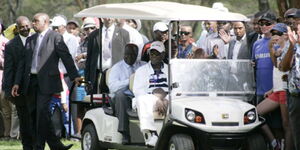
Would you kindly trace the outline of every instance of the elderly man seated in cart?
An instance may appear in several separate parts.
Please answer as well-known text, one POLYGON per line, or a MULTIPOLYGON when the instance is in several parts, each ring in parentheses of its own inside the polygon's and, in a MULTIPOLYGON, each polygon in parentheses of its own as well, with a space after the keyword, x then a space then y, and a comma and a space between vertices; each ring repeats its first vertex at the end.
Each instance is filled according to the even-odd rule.
POLYGON ((161 104, 161 109, 157 110, 161 113, 166 112, 166 108, 167 104, 165 99, 166 93, 168 90, 168 85, 167 80, 168 74, 168 70, 167 66, 163 61, 165 54, 165 48, 163 43, 159 41, 156 41, 152 43, 149 51, 150 61, 149 63, 141 67, 136 71, 135 76, 133 88, 133 92, 136 98, 136 103, 138 112, 138 116, 140 121, 140 128, 144 136, 146 145, 154 147, 158 139, 157 129, 154 122, 154 117, 153 113, 157 108, 157 104, 161 104))

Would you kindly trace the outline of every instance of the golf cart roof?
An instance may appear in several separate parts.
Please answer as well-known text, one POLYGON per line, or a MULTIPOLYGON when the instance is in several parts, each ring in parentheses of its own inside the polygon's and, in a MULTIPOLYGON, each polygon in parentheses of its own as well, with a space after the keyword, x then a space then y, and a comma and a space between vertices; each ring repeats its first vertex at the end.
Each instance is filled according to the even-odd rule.
POLYGON ((247 17, 241 14, 228 12, 223 12, 219 10, 197 5, 185 4, 178 3, 174 2, 158 1, 151 1, 147 2, 125 3, 119 3, 98 5, 90 8, 84 9, 73 16, 78 17, 87 17, 110 18, 134 19, 151 20, 155 20, 176 21, 185 21, 202 20, 239 21, 248 21, 247 17))

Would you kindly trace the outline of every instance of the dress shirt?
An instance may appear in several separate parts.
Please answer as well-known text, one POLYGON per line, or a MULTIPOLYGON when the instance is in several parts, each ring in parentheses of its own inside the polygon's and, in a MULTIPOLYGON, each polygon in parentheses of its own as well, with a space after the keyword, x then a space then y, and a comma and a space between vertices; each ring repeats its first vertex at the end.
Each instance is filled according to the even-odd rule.
POLYGON ((108 84, 109 89, 111 93, 115 93, 116 92, 120 89, 124 88, 129 85, 129 79, 131 74, 135 73, 136 70, 141 66, 145 64, 146 64, 146 62, 140 61, 134 62, 136 63, 131 66, 129 66, 123 59, 113 66, 109 75, 108 84))
POLYGON ((23 44, 24 47, 26 43, 26 40, 30 35, 26 37, 25 37, 20 34, 19 35, 23 44))
POLYGON ((129 24, 124 23, 123 28, 124 29, 127 31, 128 31, 130 38, 129 44, 130 43, 132 43, 137 45, 139 49, 137 60, 138 61, 142 60, 141 59, 141 55, 144 44, 143 38, 139 32, 135 29, 128 25, 129 24))
MULTIPOLYGON (((66 31, 65 32, 63 35, 63 37, 64 41, 68 48, 69 52, 71 55, 74 62, 75 62, 75 58, 79 45, 78 41, 75 36, 71 34, 66 31)), ((62 73, 66 74, 67 72, 65 66, 64 66, 62 61, 60 58, 59 63, 59 71, 62 73)))
MULTIPOLYGON (((111 67, 112 63, 112 42, 113 34, 115 29, 115 25, 113 24, 108 28, 104 26, 102 29, 102 70, 104 70, 111 67)), ((97 66, 98 70, 100 68, 99 63, 100 59, 99 58, 101 57, 98 57, 98 61, 97 66)))
POLYGON ((49 28, 44 31, 40 33, 37 33, 38 35, 36 43, 34 52, 33 53, 33 59, 31 69, 31 73, 36 74, 38 73, 37 66, 39 64, 39 60, 38 55, 40 50, 40 46, 46 33, 48 32, 49 28))
POLYGON ((234 40, 236 41, 234 46, 233 51, 232 59, 236 60, 238 57, 239 51, 244 40, 245 40, 246 34, 242 37, 243 38, 239 40, 235 39, 234 40))

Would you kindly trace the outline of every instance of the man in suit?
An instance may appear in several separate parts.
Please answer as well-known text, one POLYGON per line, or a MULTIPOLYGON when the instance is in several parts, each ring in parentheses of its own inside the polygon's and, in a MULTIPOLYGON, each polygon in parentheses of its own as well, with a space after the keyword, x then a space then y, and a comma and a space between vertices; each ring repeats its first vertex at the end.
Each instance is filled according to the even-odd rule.
POLYGON ((22 86, 22 93, 26 96, 26 101, 30 106, 30 114, 33 119, 33 126, 35 130, 34 147, 37 150, 43 150, 44 148, 45 142, 47 142, 51 150, 69 150, 73 145, 64 146, 56 135, 55 135, 53 125, 50 118, 49 104, 54 93, 58 93, 63 90, 58 67, 59 58, 63 61, 69 76, 71 80, 75 80, 76 84, 81 80, 78 74, 72 58, 62 36, 56 32, 49 29, 49 16, 44 13, 37 13, 33 19, 33 28, 37 33, 28 38, 25 46, 24 57, 18 66, 18 70, 16 76, 15 84, 12 89, 12 96, 19 96, 19 87, 22 86))
POLYGON ((88 42, 87 55, 85 73, 85 80, 87 81, 91 81, 91 82, 94 86, 94 91, 92 92, 96 93, 98 88, 97 85, 98 85, 97 80, 99 76, 99 73, 106 69, 111 67, 113 65, 119 61, 123 59, 125 45, 130 42, 129 34, 127 31, 119 27, 114 25, 114 19, 110 18, 103 18, 103 21, 104 25, 102 29, 102 65, 102 70, 100 70, 100 56, 99 43, 100 39, 99 34, 99 29, 96 30, 91 33, 88 38, 88 42))
POLYGON ((6 48, 4 58, 4 70, 3 75, 4 75, 2 87, 3 91, 5 91, 5 99, 10 101, 14 103, 16 107, 20 125, 20 132, 22 139, 23 150, 31 150, 33 149, 32 145, 33 145, 31 128, 29 123, 30 119, 29 114, 24 96, 22 95, 15 97, 16 98, 11 97, 11 90, 14 84, 14 81, 17 70, 18 64, 19 63, 22 58, 23 60, 22 54, 25 47, 25 43, 27 38, 30 34, 31 24, 28 18, 24 16, 21 16, 17 18, 16 23, 16 28, 18 31, 19 35, 15 36, 11 41, 10 40, 6 46, 6 48))
POLYGON ((251 58, 251 54, 249 50, 248 51, 247 41, 245 25, 243 22, 233 22, 233 27, 235 35, 235 38, 229 43, 228 58, 229 59, 249 59, 251 58))

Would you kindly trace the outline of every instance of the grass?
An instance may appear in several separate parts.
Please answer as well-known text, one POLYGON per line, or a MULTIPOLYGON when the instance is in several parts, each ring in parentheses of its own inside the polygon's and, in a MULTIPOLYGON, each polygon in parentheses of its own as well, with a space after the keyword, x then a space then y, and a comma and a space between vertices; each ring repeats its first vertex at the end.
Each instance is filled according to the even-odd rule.
MULTIPOLYGON (((20 140, 1 140, 0 138, 0 150, 22 150, 22 145, 20 140)), ((69 150, 81 150, 81 147, 80 142, 66 140, 62 140, 63 143, 67 145, 68 144, 74 144, 72 148, 69 150)), ((45 150, 50 150, 48 146, 46 146, 45 150)))

